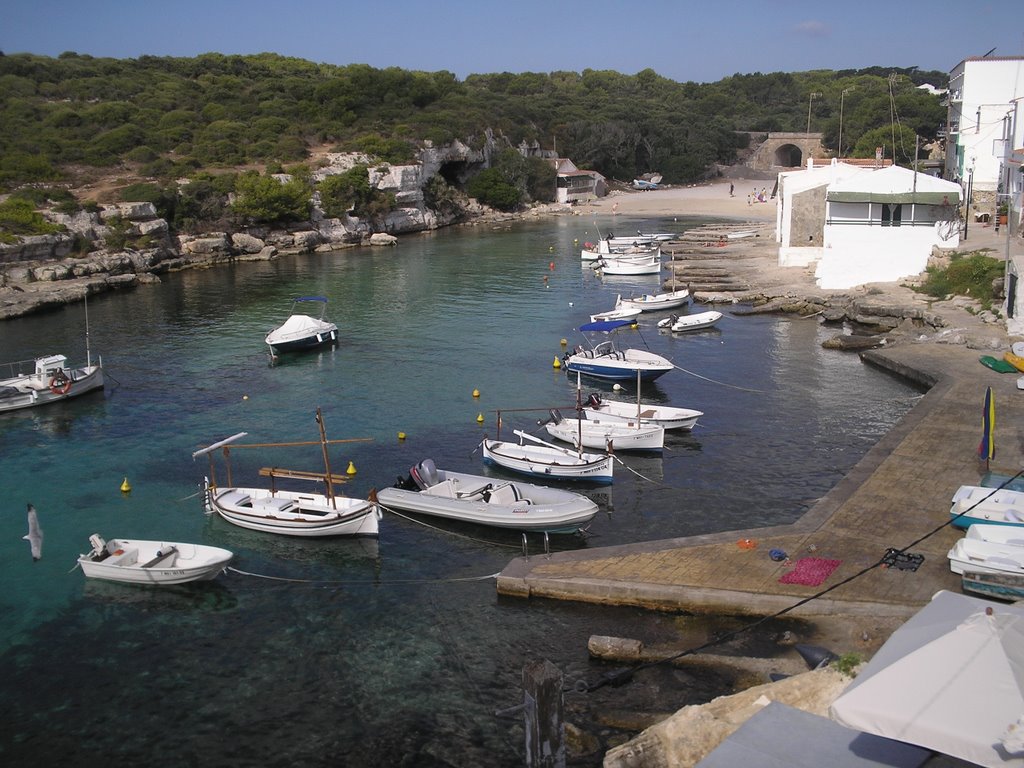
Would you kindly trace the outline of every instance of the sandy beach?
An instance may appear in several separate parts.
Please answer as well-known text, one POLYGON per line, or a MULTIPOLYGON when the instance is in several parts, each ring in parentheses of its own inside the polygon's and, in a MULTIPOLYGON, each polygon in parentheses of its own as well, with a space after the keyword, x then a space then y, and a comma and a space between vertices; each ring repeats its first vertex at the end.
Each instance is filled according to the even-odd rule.
POLYGON ((756 189, 759 193, 763 188, 770 199, 771 185, 765 181, 736 179, 718 181, 706 184, 675 187, 646 191, 617 191, 586 205, 587 209, 595 213, 661 216, 678 215, 727 217, 745 221, 774 222, 776 215, 776 201, 771 199, 764 203, 753 201, 750 194, 756 189), (734 186, 733 194, 730 198, 730 183, 734 186))

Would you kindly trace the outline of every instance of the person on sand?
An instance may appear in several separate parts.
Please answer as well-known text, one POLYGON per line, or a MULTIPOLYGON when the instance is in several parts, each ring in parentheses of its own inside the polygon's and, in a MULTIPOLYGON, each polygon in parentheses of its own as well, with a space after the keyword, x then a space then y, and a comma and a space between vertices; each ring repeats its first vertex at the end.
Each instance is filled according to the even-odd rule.
POLYGON ((729 189, 730 198, 734 196, 734 185, 731 181, 729 189))

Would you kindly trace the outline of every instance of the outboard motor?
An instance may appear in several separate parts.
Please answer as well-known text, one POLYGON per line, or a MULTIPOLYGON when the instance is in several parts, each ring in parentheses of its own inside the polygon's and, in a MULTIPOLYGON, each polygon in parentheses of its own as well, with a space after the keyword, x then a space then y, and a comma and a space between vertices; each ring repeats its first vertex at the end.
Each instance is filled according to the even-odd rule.
POLYGON ((587 406, 595 409, 601 407, 602 401, 600 394, 596 392, 593 392, 588 395, 587 401, 587 406))
POLYGON ((550 417, 550 422, 556 424, 560 423, 563 419, 561 413, 556 409, 551 409, 549 413, 550 417))
POLYGON ((435 463, 432 459, 426 458, 413 467, 410 472, 411 476, 422 491, 435 485, 439 482, 439 478, 435 463))

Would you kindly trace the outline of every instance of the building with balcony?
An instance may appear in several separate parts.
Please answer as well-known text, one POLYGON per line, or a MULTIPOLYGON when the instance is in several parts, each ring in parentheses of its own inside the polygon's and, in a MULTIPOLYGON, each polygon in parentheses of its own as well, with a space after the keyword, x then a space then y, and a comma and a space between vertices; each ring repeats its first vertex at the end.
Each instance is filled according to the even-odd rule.
POLYGON ((1024 147, 1024 116, 1021 112, 1021 103, 1024 99, 1024 57, 972 57, 963 60, 951 71, 949 85, 944 178, 961 183, 970 220, 997 221, 997 208, 1008 203, 1019 213, 1021 188, 1020 164, 1014 162, 1016 149, 1024 147))

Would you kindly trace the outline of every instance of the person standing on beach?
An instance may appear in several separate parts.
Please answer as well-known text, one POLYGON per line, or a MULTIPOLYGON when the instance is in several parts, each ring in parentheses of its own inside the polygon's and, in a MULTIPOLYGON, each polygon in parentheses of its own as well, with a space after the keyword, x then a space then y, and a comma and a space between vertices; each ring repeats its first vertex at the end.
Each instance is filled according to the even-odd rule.
POLYGON ((729 191, 730 197, 734 197, 734 185, 731 181, 730 184, 729 191))

